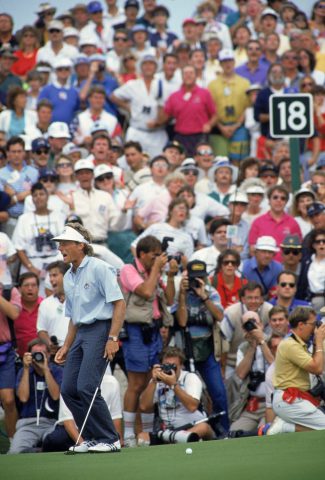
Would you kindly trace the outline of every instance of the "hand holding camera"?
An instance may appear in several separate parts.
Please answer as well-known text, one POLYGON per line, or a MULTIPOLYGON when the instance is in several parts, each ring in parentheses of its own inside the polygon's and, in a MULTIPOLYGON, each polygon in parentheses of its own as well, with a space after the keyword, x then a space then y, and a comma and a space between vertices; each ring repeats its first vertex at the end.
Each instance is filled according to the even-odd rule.
POLYGON ((162 364, 160 365, 156 365, 153 367, 152 376, 154 380, 163 382, 164 383, 169 386, 175 385, 177 383, 176 372, 176 365, 174 364, 162 364))

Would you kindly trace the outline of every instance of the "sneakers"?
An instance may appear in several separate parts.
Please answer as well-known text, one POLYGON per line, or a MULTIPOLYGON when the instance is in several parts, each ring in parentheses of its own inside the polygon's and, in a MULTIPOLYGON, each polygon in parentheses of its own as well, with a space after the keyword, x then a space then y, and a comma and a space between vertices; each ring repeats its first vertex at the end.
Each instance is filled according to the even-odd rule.
POLYGON ((89 447, 88 452, 91 453, 116 453, 121 451, 121 445, 119 440, 111 444, 109 443, 105 443, 103 442, 97 443, 93 446, 89 447))
POLYGON ((133 448, 137 447, 137 443, 135 435, 131 435, 129 436, 124 438, 124 447, 129 448, 133 448))
POLYGON ((79 445, 70 447, 69 450, 70 451, 76 453, 88 453, 89 449, 97 444, 97 442, 93 440, 85 440, 79 445))
POLYGON ((284 429, 283 429, 285 422, 279 417, 275 417, 271 425, 268 429, 267 431, 267 435, 275 435, 280 433, 284 433, 284 429))

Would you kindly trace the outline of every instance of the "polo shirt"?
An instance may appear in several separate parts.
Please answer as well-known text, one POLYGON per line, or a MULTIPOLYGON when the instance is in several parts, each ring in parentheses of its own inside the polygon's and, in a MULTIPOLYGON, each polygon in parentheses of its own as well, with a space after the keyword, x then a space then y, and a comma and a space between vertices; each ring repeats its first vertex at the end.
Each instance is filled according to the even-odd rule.
MULTIPOLYGON (((8 320, 6 316, 1 310, 0 312, 0 343, 5 343, 11 341, 11 334, 10 329, 8 324, 8 320)), ((19 311, 21 308, 21 299, 20 294, 16 287, 11 290, 11 292, 10 303, 15 306, 19 311)))
POLYGON ((309 373, 305 369, 312 359, 310 354, 307 349, 307 345, 296 333, 294 338, 290 335, 282 341, 280 342, 275 359, 275 370, 273 380, 275 389, 279 389, 284 390, 291 387, 299 388, 300 390, 305 391, 310 390, 310 384, 309 373))
POLYGON ((51 122, 64 122, 70 124, 79 108, 79 96, 77 91, 74 87, 70 87, 62 86, 56 83, 47 85, 42 89, 39 96, 39 100, 43 99, 47 99, 52 103, 53 107, 51 122))
MULTIPOLYGON (((311 305, 310 303, 306 301, 293 298, 291 303, 289 307, 287 309, 289 313, 290 314, 296 307, 301 306, 305 306, 310 307, 311 305)), ((278 301, 277 297, 275 297, 271 299, 268 302, 275 306, 278 305, 278 301)))
POLYGON ((236 74, 235 74, 229 79, 225 79, 221 74, 207 86, 212 95, 214 102, 218 109, 218 118, 221 123, 235 123, 249 105, 248 97, 246 94, 246 90, 250 87, 250 82, 246 79, 236 74))
POLYGON ((207 123, 216 112, 216 108, 210 93, 206 88, 195 86, 191 92, 188 92, 182 87, 177 91, 170 95, 165 104, 164 110, 167 115, 175 118, 175 132, 184 135, 188 135, 202 133, 203 126, 207 123))
POLYGON ((37 338, 37 330, 36 328, 39 306, 43 298, 39 296, 32 310, 31 311, 26 309, 23 303, 21 305, 21 311, 19 316, 14 322, 14 328, 17 344, 18 353, 22 357, 27 350, 28 350, 27 346, 29 342, 37 338))
POLYGON ((241 65, 235 69, 236 73, 242 77, 248 79, 251 84, 255 84, 257 83, 263 86, 266 82, 267 78, 268 66, 264 64, 260 61, 256 69, 252 71, 253 70, 249 69, 247 63, 241 65))
MULTIPOLYGON (((254 220, 251 226, 248 238, 249 245, 254 246, 260 236, 272 236, 276 241, 278 248, 286 236, 297 234, 300 240, 302 239, 301 231, 299 225, 293 217, 285 213, 284 212, 280 222, 274 219, 269 210, 268 212, 260 216, 254 220)), ((281 250, 275 254, 274 260, 281 261, 281 250)))
POLYGON ((65 316, 65 302, 62 303, 56 295, 50 295, 41 302, 38 313, 37 324, 37 332, 46 331, 50 338, 52 336, 57 336, 58 345, 62 346, 68 332, 68 327, 70 319, 65 316))
POLYGON ((117 278, 114 269, 105 262, 95 257, 85 256, 76 271, 73 271, 72 267, 67 271, 64 277, 64 290, 66 295, 65 316, 70 317, 74 325, 78 326, 91 324, 96 321, 112 319, 114 307, 112 302, 118 301, 123 299, 123 295, 117 282, 117 278))
POLYGON ((264 294, 266 294, 273 288, 277 285, 277 278, 279 274, 283 269, 283 265, 276 261, 272 260, 269 265, 266 266, 262 272, 258 268, 257 261, 255 257, 245 260, 243 264, 243 276, 249 280, 261 284, 264 290, 264 294))

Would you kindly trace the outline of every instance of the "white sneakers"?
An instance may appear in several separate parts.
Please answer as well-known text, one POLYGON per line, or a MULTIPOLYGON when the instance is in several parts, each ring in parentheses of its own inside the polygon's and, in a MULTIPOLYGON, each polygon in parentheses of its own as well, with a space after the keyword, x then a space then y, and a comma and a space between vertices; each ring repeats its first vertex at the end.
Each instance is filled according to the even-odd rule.
POLYGON ((268 429, 266 434, 269 435, 274 435, 282 433, 284 433, 284 426, 286 422, 279 417, 275 417, 275 418, 272 423, 268 429))
POLYGON ((70 447, 69 450, 70 451, 76 453, 87 453, 91 447, 95 446, 97 443, 96 441, 92 440, 85 440, 79 445, 70 447))
POLYGON ((91 453, 116 453, 121 451, 121 445, 119 440, 117 440, 117 441, 111 444, 102 442, 96 443, 93 446, 89 447, 88 452, 91 453))

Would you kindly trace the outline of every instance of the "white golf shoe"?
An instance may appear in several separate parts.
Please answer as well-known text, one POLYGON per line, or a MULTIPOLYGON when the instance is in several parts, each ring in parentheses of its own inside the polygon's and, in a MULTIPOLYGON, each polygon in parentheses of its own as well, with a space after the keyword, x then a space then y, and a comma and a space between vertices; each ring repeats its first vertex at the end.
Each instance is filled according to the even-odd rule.
POLYGON ((121 451, 121 445, 119 440, 115 441, 117 442, 111 443, 100 442, 89 448, 89 453, 116 453, 121 451))
POLYGON ((69 450, 70 452, 79 453, 88 453, 89 449, 97 444, 97 442, 93 440, 85 440, 79 445, 70 447, 69 450))

